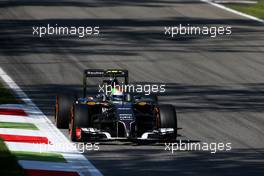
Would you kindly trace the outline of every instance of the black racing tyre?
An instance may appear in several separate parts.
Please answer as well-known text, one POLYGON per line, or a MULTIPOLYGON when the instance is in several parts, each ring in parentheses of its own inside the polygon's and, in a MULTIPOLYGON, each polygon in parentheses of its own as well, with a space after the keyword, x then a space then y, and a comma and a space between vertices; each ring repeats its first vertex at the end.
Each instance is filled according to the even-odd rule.
POLYGON ((173 128, 174 130, 174 136, 172 137, 176 138, 177 136, 177 119, 176 110, 174 106, 170 105, 160 105, 159 108, 159 114, 160 114, 159 118, 160 124, 160 128, 173 128))
POLYGON ((89 127, 89 114, 88 105, 84 104, 74 104, 72 108, 71 114, 72 113, 71 117, 70 130, 70 136, 71 140, 75 142, 81 140, 76 134, 76 129, 79 128, 85 128, 89 127))
POLYGON ((68 95, 64 94, 56 96, 55 114, 55 123, 57 127, 57 128, 64 129, 69 128, 70 115, 70 111, 73 103, 75 100, 75 96, 68 95))

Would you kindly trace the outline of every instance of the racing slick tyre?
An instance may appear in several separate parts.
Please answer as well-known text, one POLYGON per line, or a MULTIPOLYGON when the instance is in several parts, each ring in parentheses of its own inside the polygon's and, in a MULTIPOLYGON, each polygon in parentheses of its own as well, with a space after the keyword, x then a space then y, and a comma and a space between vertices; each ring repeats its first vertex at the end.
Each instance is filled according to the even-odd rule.
POLYGON ((172 128, 174 129, 174 133, 172 137, 175 139, 176 139, 177 135, 177 117, 175 107, 171 105, 160 105, 159 107, 160 117, 159 115, 160 120, 159 118, 160 124, 160 128, 172 128))
POLYGON ((71 96, 63 94, 62 95, 56 96, 55 116, 55 123, 57 127, 57 128, 64 129, 69 128, 70 115, 70 111, 73 103, 75 99, 75 97, 73 96, 71 96))
POLYGON ((70 132, 70 137, 73 142, 80 141, 81 139, 81 128, 85 128, 89 126, 89 115, 88 106, 84 104, 74 104, 72 108, 71 115, 70 132))

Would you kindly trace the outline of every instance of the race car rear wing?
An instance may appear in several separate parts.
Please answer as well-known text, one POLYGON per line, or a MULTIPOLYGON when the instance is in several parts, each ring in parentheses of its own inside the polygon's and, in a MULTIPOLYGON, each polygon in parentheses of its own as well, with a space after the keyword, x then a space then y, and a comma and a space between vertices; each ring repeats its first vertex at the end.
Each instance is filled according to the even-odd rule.
POLYGON ((87 83, 87 78, 90 77, 107 77, 112 78, 123 77, 125 80, 125 84, 127 85, 129 80, 128 77, 128 70, 118 69, 106 69, 108 70, 100 69, 86 69, 85 71, 84 69, 83 84, 83 96, 86 97, 87 83))

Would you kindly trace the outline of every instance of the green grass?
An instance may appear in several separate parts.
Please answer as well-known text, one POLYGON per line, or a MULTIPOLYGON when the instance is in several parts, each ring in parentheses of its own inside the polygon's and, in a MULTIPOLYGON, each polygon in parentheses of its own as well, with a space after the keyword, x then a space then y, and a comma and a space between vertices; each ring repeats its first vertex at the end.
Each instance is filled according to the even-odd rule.
POLYGON ((0 139, 0 175, 3 176, 23 176, 25 175, 23 170, 19 164, 18 164, 16 159, 14 155, 9 151, 4 142, 0 139))
POLYGON ((34 124, 30 123, 25 123, 9 122, 0 122, 0 128, 10 128, 23 129, 34 130, 38 130, 38 129, 34 124))
POLYGON ((228 5, 228 7, 229 7, 242 12, 259 18, 264 19, 264 0, 258 0, 258 3, 257 4, 249 5, 236 4, 228 5))
POLYGON ((19 160, 28 160, 39 161, 56 162, 66 162, 66 161, 62 155, 60 154, 54 153, 50 153, 34 152, 30 152, 18 151, 14 151, 16 152, 12 152, 17 158, 19 160))
POLYGON ((6 89, 4 85, 0 82, 0 104, 7 104, 18 103, 18 102, 8 89, 6 89))

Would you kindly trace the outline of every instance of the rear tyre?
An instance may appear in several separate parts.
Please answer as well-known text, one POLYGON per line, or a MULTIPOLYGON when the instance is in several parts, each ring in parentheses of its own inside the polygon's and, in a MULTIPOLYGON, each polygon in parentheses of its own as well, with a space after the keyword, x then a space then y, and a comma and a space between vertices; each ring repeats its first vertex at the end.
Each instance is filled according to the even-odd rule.
POLYGON ((75 99, 75 97, 73 96, 71 96, 63 94, 62 95, 56 96, 55 114, 55 123, 57 127, 57 128, 64 129, 69 128, 70 114, 71 107, 75 99))
POLYGON ((71 112, 71 116, 70 131, 70 137, 72 141, 76 142, 81 140, 81 133, 80 129, 89 127, 89 115, 88 106, 84 104, 74 104, 71 112))
POLYGON ((160 124, 160 128, 173 128, 174 130, 173 138, 176 139, 177 135, 177 119, 176 110, 174 106, 170 105, 160 105, 159 108, 160 120, 159 118, 160 124))

